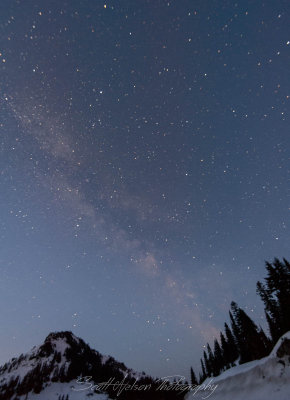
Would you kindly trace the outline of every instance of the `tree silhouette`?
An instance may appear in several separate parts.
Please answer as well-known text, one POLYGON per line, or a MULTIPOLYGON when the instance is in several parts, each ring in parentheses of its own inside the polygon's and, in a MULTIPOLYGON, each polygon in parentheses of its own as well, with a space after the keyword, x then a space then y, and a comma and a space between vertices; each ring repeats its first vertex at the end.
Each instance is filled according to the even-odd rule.
POLYGON ((231 308, 234 322, 233 329, 235 333, 236 339, 238 345, 240 357, 240 364, 250 361, 254 360, 259 359, 267 355, 268 349, 265 343, 265 336, 264 332, 260 330, 250 317, 247 315, 245 311, 238 307, 238 306, 235 302, 231 302, 231 308))
POLYGON ((194 372, 191 366, 190 370, 191 382, 192 385, 197 385, 198 383, 194 372))
POLYGON ((216 338, 214 341, 214 355, 213 370, 213 374, 214 376, 218 376, 221 371, 222 370, 224 365, 222 357, 222 350, 216 338))
POLYGON ((265 312, 272 340, 273 343, 277 341, 283 334, 290 330, 290 263, 284 258, 282 263, 279 259, 275 258, 273 263, 266 262, 266 267, 268 274, 264 281, 267 281, 263 284, 260 282, 257 283, 257 291, 265 305, 265 312))

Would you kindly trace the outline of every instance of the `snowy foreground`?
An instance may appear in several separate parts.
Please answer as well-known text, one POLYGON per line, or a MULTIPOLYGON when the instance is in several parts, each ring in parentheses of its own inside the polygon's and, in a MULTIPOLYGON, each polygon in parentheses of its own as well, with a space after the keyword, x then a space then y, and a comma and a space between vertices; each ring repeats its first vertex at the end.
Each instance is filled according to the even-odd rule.
POLYGON ((37 394, 33 393, 29 393, 27 397, 24 395, 17 398, 20 400, 66 400, 68 395, 68 400, 110 400, 107 394, 100 394, 93 391, 74 391, 73 388, 76 387, 75 382, 69 383, 52 383, 44 389, 41 393, 37 394))
MULTIPOLYGON (((42 346, 35 347, 28 353, 10 361, 6 366, 2 367, 0 375, 0 400, 110 400, 106 390, 101 393, 95 393, 93 383, 83 382, 83 384, 76 379, 60 383, 59 378, 62 370, 66 371, 69 366, 79 363, 80 358, 74 361, 75 354, 83 355, 85 360, 94 360, 93 356, 97 357, 96 360, 101 360, 100 371, 105 367, 112 368, 112 371, 122 373, 124 377, 131 376, 139 381, 144 376, 126 368, 124 364, 119 363, 111 357, 103 356, 94 350, 90 349, 82 340, 76 337, 70 332, 62 332, 49 335, 42 346), (42 379, 41 388, 37 394, 31 388, 21 392, 17 390, 24 381, 28 384, 37 383, 38 379, 42 379), (49 370, 48 377, 43 373, 45 365, 49 370), (12 389, 8 392, 9 381, 12 389), (30 371, 35 372, 32 376, 30 371), (21 395, 15 393, 26 393, 21 395)), ((269 356, 259 360, 240 365, 223 372, 220 376, 213 378, 208 378, 203 384, 196 388, 192 388, 190 392, 186 394, 185 400, 195 399, 200 400, 206 399, 223 400, 290 400, 290 332, 287 332, 277 343, 269 356)), ((152 394, 148 393, 148 400, 152 394)), ((160 400, 165 396, 161 395, 160 400)))
POLYGON ((193 399, 198 400, 209 398, 216 400, 290 400, 290 331, 281 337, 269 356, 259 360, 236 366, 224 372, 216 378, 207 378, 203 385, 210 384, 213 390, 207 390, 197 393, 191 392, 186 395, 185 400, 193 399))

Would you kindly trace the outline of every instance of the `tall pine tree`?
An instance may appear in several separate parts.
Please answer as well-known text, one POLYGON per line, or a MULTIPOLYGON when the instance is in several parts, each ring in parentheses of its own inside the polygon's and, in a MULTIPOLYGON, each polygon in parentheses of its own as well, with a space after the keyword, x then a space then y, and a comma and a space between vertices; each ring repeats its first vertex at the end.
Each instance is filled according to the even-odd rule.
POLYGON ((238 307, 236 303, 232 301, 231 305, 231 309, 233 314, 234 325, 233 327, 236 338, 238 344, 240 356, 240 364, 250 361, 254 360, 259 359, 267 355, 268 351, 267 347, 264 340, 263 331, 261 332, 257 326, 249 316, 245 312, 245 311, 238 307))
POLYGON ((204 364, 206 372, 206 377, 210 377, 211 375, 211 367, 210 362, 207 355, 205 351, 204 351, 203 355, 204 359, 204 364))
POLYGON ((203 382, 205 380, 207 376, 203 360, 201 359, 200 358, 202 373, 200 377, 199 384, 203 382))
POLYGON ((208 360, 209 366, 209 375, 207 376, 211 376, 214 372, 214 358, 212 350, 209 344, 207 343, 208 360))
POLYGON ((226 345, 226 355, 225 353, 226 362, 231 366, 233 366, 236 360, 238 359, 239 355, 238 347, 233 334, 227 323, 225 323, 225 335, 227 344, 226 345))
POLYGON ((194 372, 192 366, 190 369, 191 383, 193 386, 197 385, 198 383, 194 372))
POLYGON ((273 344, 285 333, 290 330, 290 263, 284 258, 282 263, 280 260, 275 258, 273 263, 266 262, 266 267, 268 275, 265 279, 266 282, 263 284, 260 282, 257 283, 257 291, 265 305, 265 312, 273 344))
POLYGON ((214 370, 213 372, 214 376, 218 376, 222 370, 224 365, 223 366, 222 352, 221 348, 216 338, 214 341, 214 370))

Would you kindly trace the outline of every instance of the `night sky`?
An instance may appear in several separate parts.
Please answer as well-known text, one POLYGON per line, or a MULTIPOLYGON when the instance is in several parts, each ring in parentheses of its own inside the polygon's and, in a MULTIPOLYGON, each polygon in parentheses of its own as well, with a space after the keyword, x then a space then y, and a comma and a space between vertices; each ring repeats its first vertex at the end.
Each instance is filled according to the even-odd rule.
POLYGON ((191 365, 198 371, 204 345, 218 335, 228 317, 229 304, 233 299, 259 324, 265 325, 262 303, 255 292, 255 284, 267 274, 263 262, 283 257, 289 258, 289 197, 290 1, 160 0, 0 0, 0 133, 1 137, 0 238, 0 364, 41 343, 50 331, 71 330, 100 352, 110 354, 130 367, 157 376, 188 374, 191 365))

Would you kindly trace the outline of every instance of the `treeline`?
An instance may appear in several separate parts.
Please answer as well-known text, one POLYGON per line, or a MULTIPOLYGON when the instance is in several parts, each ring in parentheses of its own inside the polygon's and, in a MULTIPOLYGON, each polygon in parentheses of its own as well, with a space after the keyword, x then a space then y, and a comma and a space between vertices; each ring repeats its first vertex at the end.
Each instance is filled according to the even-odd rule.
POLYGON ((267 336, 261 327, 256 325, 254 321, 234 302, 231 303, 231 308, 229 312, 230 326, 226 323, 224 325, 224 331, 220 332, 219 341, 216 337, 212 348, 208 343, 200 361, 201 365, 201 369, 198 380, 192 368, 191 369, 191 384, 200 384, 208 377, 215 377, 225 370, 237 365, 262 358, 268 355, 279 338, 285 333, 290 330, 290 264, 285 258, 281 261, 275 258, 273 263, 266 262, 267 275, 264 283, 257 282, 257 293, 261 298, 265 307, 265 313, 270 335, 270 337, 267 336))

